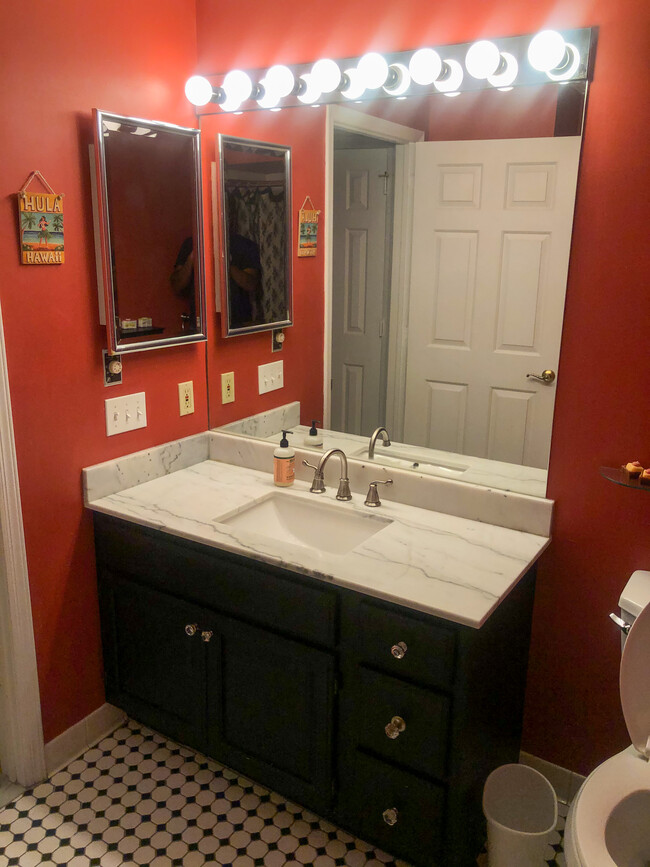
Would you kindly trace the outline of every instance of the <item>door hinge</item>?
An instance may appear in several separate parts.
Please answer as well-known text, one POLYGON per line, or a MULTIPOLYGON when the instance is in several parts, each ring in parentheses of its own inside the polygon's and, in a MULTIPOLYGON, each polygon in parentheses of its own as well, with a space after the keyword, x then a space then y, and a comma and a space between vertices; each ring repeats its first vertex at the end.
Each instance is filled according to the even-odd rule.
POLYGON ((379 338, 383 338, 384 334, 385 326, 385 320, 381 319, 379 323, 379 338))
POLYGON ((388 196, 388 180, 390 176, 390 175, 387 170, 385 172, 378 175, 379 178, 383 178, 384 182, 384 187, 383 192, 384 196, 388 196))

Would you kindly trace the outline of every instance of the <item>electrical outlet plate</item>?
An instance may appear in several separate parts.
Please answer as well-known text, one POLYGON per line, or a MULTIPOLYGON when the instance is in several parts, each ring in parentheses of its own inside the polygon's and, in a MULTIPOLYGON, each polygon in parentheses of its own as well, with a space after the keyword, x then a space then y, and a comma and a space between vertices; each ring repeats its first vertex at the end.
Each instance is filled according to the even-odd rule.
POLYGON ((108 436, 143 428, 147 425, 145 392, 132 394, 105 400, 106 431, 108 436))
POLYGON ((221 373, 222 395, 222 404, 230 403, 235 401, 234 372, 221 373))
POLYGON ((193 381, 188 381, 183 383, 178 383, 179 399, 179 411, 181 416, 194 413, 193 381))
POLYGON ((258 366, 258 374, 259 394, 263 394, 284 387, 283 370, 283 361, 277 361, 258 366))

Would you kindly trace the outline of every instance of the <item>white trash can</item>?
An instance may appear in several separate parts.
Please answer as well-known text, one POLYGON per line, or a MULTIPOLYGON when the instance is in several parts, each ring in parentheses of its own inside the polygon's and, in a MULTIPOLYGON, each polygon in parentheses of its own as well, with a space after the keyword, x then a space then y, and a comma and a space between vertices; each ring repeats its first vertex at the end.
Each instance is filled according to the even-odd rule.
POLYGON ((541 867, 544 863, 544 853, 557 822, 557 799, 553 787, 541 773, 530 767, 519 764, 507 764, 496 769, 488 776, 483 793, 483 811, 487 821, 489 867, 541 867))

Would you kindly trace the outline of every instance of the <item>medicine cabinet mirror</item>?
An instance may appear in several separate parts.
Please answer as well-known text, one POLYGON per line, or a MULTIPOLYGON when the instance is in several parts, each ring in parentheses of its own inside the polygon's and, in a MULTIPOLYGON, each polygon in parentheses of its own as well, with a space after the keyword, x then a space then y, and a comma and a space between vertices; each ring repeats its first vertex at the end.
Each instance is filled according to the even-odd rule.
POLYGON ((231 137, 220 134, 218 138, 220 177, 220 198, 221 244, 215 243, 222 255, 221 278, 222 331, 224 336, 232 336, 292 325, 291 219, 291 159, 289 147, 231 137))
POLYGON ((104 311, 110 351, 124 353, 205 340, 205 319, 201 193, 200 130, 160 122, 120 116, 94 109, 96 211, 98 227, 98 276, 103 284, 104 311))

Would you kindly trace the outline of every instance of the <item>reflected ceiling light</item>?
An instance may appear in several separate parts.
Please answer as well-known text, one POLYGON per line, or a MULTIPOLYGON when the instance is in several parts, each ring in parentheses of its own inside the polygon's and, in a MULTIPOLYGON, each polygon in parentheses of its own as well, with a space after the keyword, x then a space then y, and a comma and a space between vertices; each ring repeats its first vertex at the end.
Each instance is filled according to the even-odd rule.
POLYGON ((528 50, 528 61, 533 68, 542 72, 548 72, 559 66, 563 61, 566 51, 566 42, 558 31, 546 30, 535 35, 530 42, 528 50))
POLYGON ((490 76, 496 73, 501 62, 501 56, 498 48, 495 43, 486 40, 482 40, 472 44, 466 54, 465 61, 465 66, 469 74, 476 79, 486 79, 490 76))
POLYGON ((566 43, 565 47, 566 49, 565 57, 560 65, 546 72, 547 76, 554 81, 566 81, 572 78, 575 74, 579 67, 581 58, 578 49, 572 43, 566 43))
POLYGON ((442 70, 442 60, 438 52, 430 48, 423 48, 416 51, 411 58, 409 62, 409 70, 412 80, 419 85, 430 85, 438 78, 442 70))
POLYGON ((488 76, 487 79, 488 83, 501 90, 510 89, 510 85, 515 81, 518 73, 518 63, 515 57, 508 52, 501 52, 501 61, 497 72, 488 76))
POLYGON ((385 92, 393 96, 400 97, 408 90, 411 82, 411 77, 407 68, 404 64, 396 63, 389 66, 389 76, 387 81, 383 88, 385 92))
POLYGON ((375 52, 369 52, 361 57, 358 63, 357 68, 366 89, 376 89, 381 87, 385 84, 389 74, 389 67, 387 62, 383 56, 375 52))
POLYGON ((444 92, 443 95, 447 97, 453 98, 458 96, 460 95, 460 91, 456 91, 452 92, 444 92))
POLYGON ((458 61, 451 59, 445 59, 443 62, 443 67, 441 75, 434 83, 435 88, 442 93, 450 93, 458 90, 463 80, 463 70, 461 65, 458 61))
POLYGON ((265 89, 274 93, 280 99, 289 95, 295 87, 295 80, 293 72, 286 65, 274 65, 268 71, 264 79, 265 83, 265 89))
POLYGON ((320 59, 313 64, 312 71, 312 75, 322 93, 329 93, 333 92, 340 86, 342 74, 339 67, 336 62, 330 59, 320 59))
POLYGON ((213 94, 213 88, 209 81, 203 76, 196 75, 189 78, 185 85, 185 94, 190 103, 196 106, 202 106, 207 104, 212 100, 213 94))
POLYGON ((344 77, 346 80, 345 85, 341 92, 344 97, 351 100, 358 100, 367 89, 357 68, 350 68, 345 70, 344 77))
POLYGON ((305 87, 300 90, 297 95, 298 99, 305 104, 312 104, 316 102, 322 94, 312 74, 310 73, 306 73, 300 76, 300 81, 304 83, 305 87))

